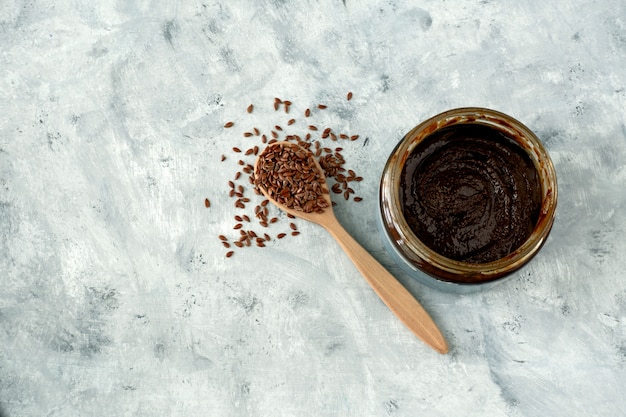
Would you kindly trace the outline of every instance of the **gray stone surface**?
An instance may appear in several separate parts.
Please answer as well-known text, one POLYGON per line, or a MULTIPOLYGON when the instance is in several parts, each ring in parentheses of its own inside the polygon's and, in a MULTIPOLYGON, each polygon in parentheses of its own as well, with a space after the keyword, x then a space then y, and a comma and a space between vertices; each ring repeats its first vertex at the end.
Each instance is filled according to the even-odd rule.
MULTIPOLYGON (((386 416, 626 416, 626 164, 626 3, 620 0, 492 1, 222 1, 54 2, 8 0, 0 5, 0 416, 386 416), (555 162, 561 188, 558 213, 552 234, 539 255, 513 279, 488 292, 462 296, 441 293, 414 283, 392 264, 376 231, 376 187, 385 159, 402 135, 417 123, 441 111, 460 106, 487 106, 517 117, 539 135, 555 162), (452 348, 447 356, 438 355, 410 334, 376 297, 328 234, 316 226, 296 221, 301 236, 270 240, 265 248, 243 248, 228 259, 217 235, 234 236, 234 208, 227 183, 239 168, 232 146, 247 148, 260 140, 241 135, 256 126, 265 133, 289 117, 272 109, 274 96, 293 101, 292 113, 304 133, 303 109, 321 102, 329 105, 310 119, 361 138, 343 144, 348 165, 365 179, 354 187, 362 203, 337 199, 336 216, 361 243, 406 284, 438 321, 452 348), (244 112, 250 102, 257 106, 251 115, 244 112), (237 123, 231 130, 222 127, 229 119, 237 123)), ((279 222, 267 229, 273 235, 287 229, 289 220, 279 214, 279 222)), ((252 206, 259 201, 247 186, 252 206)))

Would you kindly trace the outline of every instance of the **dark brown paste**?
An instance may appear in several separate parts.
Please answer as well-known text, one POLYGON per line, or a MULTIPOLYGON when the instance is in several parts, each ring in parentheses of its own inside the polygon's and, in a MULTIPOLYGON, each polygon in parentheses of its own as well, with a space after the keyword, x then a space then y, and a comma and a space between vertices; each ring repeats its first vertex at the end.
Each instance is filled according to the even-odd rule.
POLYGON ((541 206, 541 188, 537 171, 532 162, 518 143, 494 128, 476 124, 459 124, 442 129, 430 135, 413 150, 403 167, 400 187, 403 213, 408 225, 422 242, 436 252, 451 259, 473 263, 484 263, 499 259, 512 252, 527 240, 537 223, 541 206))

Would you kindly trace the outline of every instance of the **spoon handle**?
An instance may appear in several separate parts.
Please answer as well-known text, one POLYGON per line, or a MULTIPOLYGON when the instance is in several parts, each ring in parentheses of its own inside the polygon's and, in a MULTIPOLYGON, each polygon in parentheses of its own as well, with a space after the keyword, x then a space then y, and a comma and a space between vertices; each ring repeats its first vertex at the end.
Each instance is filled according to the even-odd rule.
POLYGON ((438 352, 444 354, 448 352, 448 345, 440 331, 430 316, 414 297, 410 294, 402 284, 394 277, 353 238, 340 224, 333 216, 334 221, 325 223, 325 227, 336 240, 350 258, 366 280, 381 299, 396 316, 418 337, 425 343, 438 352))

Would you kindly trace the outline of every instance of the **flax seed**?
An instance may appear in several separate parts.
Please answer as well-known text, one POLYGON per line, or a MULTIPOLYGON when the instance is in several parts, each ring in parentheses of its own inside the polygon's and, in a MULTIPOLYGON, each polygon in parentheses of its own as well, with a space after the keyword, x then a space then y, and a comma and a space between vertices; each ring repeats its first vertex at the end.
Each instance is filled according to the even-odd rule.
POLYGON ((253 104, 250 104, 247 108, 247 112, 250 113, 252 113, 254 108, 253 104))
POLYGON ((205 206, 206 208, 210 208, 211 204, 209 199, 207 198, 205 198, 205 206))
POLYGON ((229 251, 226 253, 226 257, 229 258, 234 254, 234 251, 229 251))
POLYGON ((347 95, 347 100, 350 101, 352 99, 353 95, 353 93, 352 92, 348 92, 347 95))
POLYGON ((224 124, 224 128, 230 128, 234 126, 234 122, 230 121, 224 124))

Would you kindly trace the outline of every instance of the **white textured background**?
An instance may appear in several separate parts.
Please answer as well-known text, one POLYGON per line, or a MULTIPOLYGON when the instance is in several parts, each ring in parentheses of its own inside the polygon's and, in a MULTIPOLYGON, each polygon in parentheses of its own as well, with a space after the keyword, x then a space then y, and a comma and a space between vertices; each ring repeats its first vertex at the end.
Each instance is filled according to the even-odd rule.
POLYGON ((0 416, 444 416, 626 416, 626 4, 622 0, 588 1, 280 0, 200 1, 74 1, 3 0, 0 6, 0 416), (508 282, 488 292, 461 297, 418 286, 391 264, 375 229, 376 187, 385 158, 403 134, 422 120, 450 107, 487 106, 518 118, 538 134, 552 155, 559 176, 560 201, 554 230, 539 256, 508 282), (348 165, 366 178, 355 189, 365 199, 359 204, 338 199, 336 213, 342 224, 419 298, 439 323, 452 348, 450 354, 441 357, 412 336, 382 304, 325 231, 299 221, 300 237, 271 242, 265 249, 249 248, 226 260, 217 235, 232 232, 234 210, 226 184, 237 168, 231 146, 247 146, 241 132, 255 125, 266 130, 286 118, 270 109, 275 96, 293 100, 295 112, 322 101, 330 108, 316 119, 362 138, 344 147, 348 165), (230 132, 221 127, 228 119, 238 123, 230 132), (250 102, 258 107, 251 116, 244 112, 250 102))

